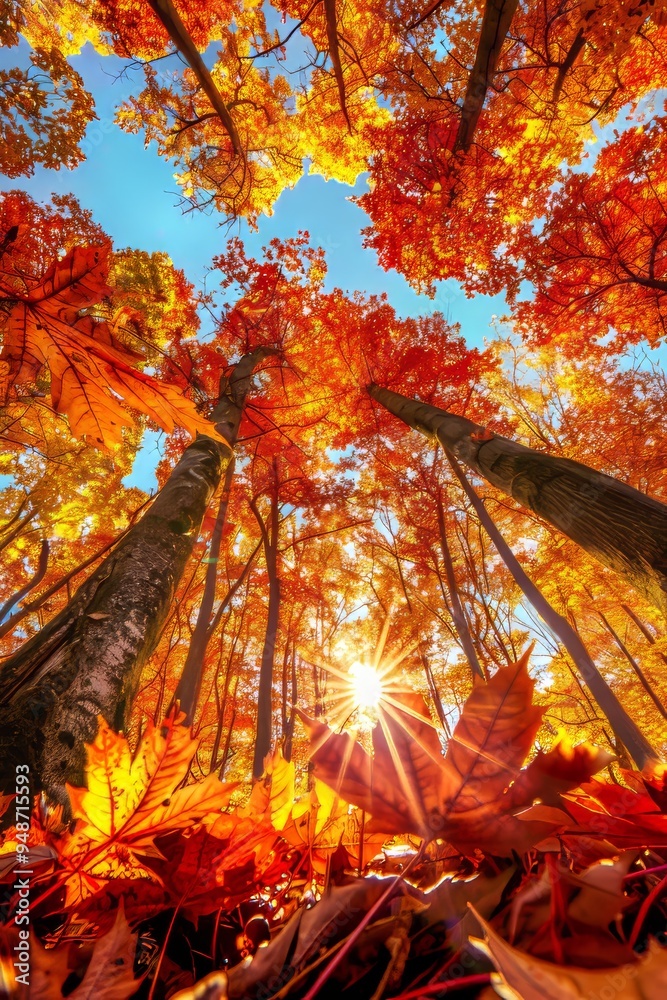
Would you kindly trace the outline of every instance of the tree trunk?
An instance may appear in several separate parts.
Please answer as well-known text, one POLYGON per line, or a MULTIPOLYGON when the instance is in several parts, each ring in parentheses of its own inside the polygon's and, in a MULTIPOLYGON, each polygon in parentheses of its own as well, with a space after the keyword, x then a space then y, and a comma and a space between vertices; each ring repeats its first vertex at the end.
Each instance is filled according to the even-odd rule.
MULTIPOLYGON (((656 640, 645 623, 643 622, 627 604, 621 604, 622 608, 635 624, 642 634, 652 646, 656 644, 656 640)), ((667 656, 664 652, 660 651, 660 656, 664 663, 667 663, 667 656)))
POLYGON ((228 447, 211 437, 201 435, 188 447, 148 511, 87 580, 64 609, 1 666, 0 681, 0 791, 13 790, 16 764, 29 764, 33 793, 43 789, 56 801, 68 806, 65 784, 83 785, 85 753, 83 744, 95 738, 100 714, 117 730, 126 726, 141 670, 156 645, 208 505, 232 453, 228 447))
POLYGON ((486 0, 475 62, 469 76, 460 122, 455 143, 455 149, 468 150, 472 142, 483 107, 486 94, 496 70, 499 56, 518 4, 518 0, 486 0))
POLYGON ((451 605, 451 613, 455 629, 473 675, 484 679, 484 672, 479 662, 463 607, 460 599, 453 562, 448 542, 444 509, 441 496, 438 492, 436 501, 441 550, 443 558, 451 605))
MULTIPOLYGON (((227 467, 218 511, 209 549, 204 591, 185 663, 174 695, 190 724, 193 720, 200 689, 206 649, 211 635, 210 625, 216 590, 218 563, 234 469, 233 459, 227 467)), ((257 364, 267 356, 277 353, 273 348, 259 347, 245 355, 235 364, 229 376, 221 379, 218 404, 213 412, 212 417, 233 448, 236 444, 244 408, 253 372, 257 364)))
POLYGON ((267 623, 262 653, 259 678, 257 722, 253 766, 253 779, 259 779, 264 771, 264 760, 271 750, 272 738, 272 694, 275 656, 280 614, 280 580, 278 574, 278 555, 277 551, 279 520, 276 470, 276 493, 271 499, 271 508, 268 528, 253 500, 251 506, 260 526, 262 533, 269 586, 267 623))
POLYGON ((623 641, 606 617, 602 612, 596 612, 599 618, 632 668, 646 692, 649 696, 663 718, 667 719, 667 711, 664 705, 652 686, 640 665, 632 655, 623 641))
POLYGON ((289 653, 289 644, 286 643, 285 655, 283 665, 282 690, 282 725, 283 745, 282 749, 284 760, 291 762, 294 727, 295 723, 295 713, 294 709, 298 695, 296 655, 295 646, 293 642, 289 653), (288 682, 291 689, 291 694, 288 690, 288 682))
MULTIPOLYGON (((523 569, 459 466, 454 455, 461 453, 467 463, 477 469, 479 462, 478 456, 472 454, 474 448, 499 441, 511 446, 508 454, 513 455, 513 449, 543 458, 548 458, 503 438, 494 438, 490 441, 477 441, 470 435, 477 432, 481 438, 483 430, 464 418, 456 417, 427 404, 423 404, 372 385, 368 390, 372 396, 411 426, 430 437, 435 437, 445 449, 453 469, 483 526, 517 583, 537 612, 566 648, 602 711, 607 717, 614 732, 640 768, 650 760, 658 759, 656 752, 623 707, 595 665, 576 632, 568 622, 555 611, 523 569)), ((564 460, 552 460, 584 470, 596 476, 601 476, 584 466, 564 460)), ((497 486, 499 477, 493 467, 490 474, 482 473, 497 486)), ((511 481, 505 491, 513 495, 511 481)), ((610 479, 617 487, 624 485, 610 479)))
POLYGON ((594 663, 578 634, 571 624, 552 607, 540 590, 526 574, 475 491, 468 481, 453 455, 447 451, 451 465, 484 528, 522 591, 543 620, 564 646, 602 711, 606 716, 616 737, 625 747, 639 768, 643 768, 649 761, 658 759, 658 754, 626 711, 594 663))
POLYGON ((234 682, 233 692, 232 690, 231 714, 223 752, 219 767, 219 777, 222 781, 224 777, 230 753, 232 736, 235 724, 237 711, 238 676, 234 682))
POLYGON ((368 390, 371 396, 411 427, 438 441, 478 474, 558 529, 606 566, 621 575, 667 616, 667 506, 620 481, 573 460, 555 457, 493 434, 467 419, 371 384, 368 390))
POLYGON ((430 693, 440 722, 447 739, 451 739, 451 730, 449 726, 440 694, 438 690, 429 660, 425 653, 421 652, 420 654, 426 677, 430 693))
POLYGON ((232 479, 234 471, 234 459, 231 460, 226 470, 215 523, 208 551, 204 590, 198 612, 194 630, 191 637, 186 658, 174 695, 174 701, 178 701, 180 709, 185 715, 185 722, 189 724, 193 723, 200 692, 206 653, 210 637, 210 620, 215 600, 218 565, 232 479))

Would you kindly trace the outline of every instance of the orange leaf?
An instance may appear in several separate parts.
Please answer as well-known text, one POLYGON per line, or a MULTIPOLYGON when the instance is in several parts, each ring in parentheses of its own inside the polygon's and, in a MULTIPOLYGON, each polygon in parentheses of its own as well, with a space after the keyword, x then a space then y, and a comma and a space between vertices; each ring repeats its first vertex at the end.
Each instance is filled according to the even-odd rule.
POLYGON ((394 833, 411 831, 430 839, 429 813, 442 799, 442 751, 422 697, 413 693, 401 693, 390 704, 384 698, 379 707, 381 722, 373 733, 375 756, 371 757, 348 733, 334 735, 325 724, 310 719, 300 711, 299 715, 309 732, 316 775, 344 799, 371 814, 375 827, 394 833))
POLYGON ((201 821, 215 819, 227 805, 234 785, 222 785, 216 775, 210 775, 200 783, 178 787, 186 775, 197 745, 186 727, 177 724, 172 716, 159 730, 150 722, 133 756, 124 737, 112 731, 102 718, 96 740, 88 747, 87 788, 68 788, 73 812, 78 821, 74 832, 61 838, 59 848, 65 865, 79 876, 79 890, 73 877, 68 880, 69 895, 84 896, 98 888, 100 879, 141 877, 152 878, 152 873, 136 855, 159 855, 154 845, 154 838, 169 832, 188 828, 201 821))
POLYGON ((105 283, 108 267, 108 248, 78 247, 52 267, 41 283, 32 287, 13 308, 7 320, 2 360, 10 365, 5 382, 20 385, 35 381, 44 366, 48 366, 51 377, 51 402, 56 411, 67 415, 72 434, 106 450, 122 440, 122 428, 134 422, 119 400, 145 414, 167 432, 181 425, 193 436, 198 432, 223 440, 211 422, 201 417, 180 389, 135 369, 137 356, 121 345, 107 323, 93 323, 88 315, 79 316, 79 310, 97 303, 112 291, 105 283))
POLYGON ((515 807, 530 806, 536 798, 548 804, 555 804, 559 801, 561 793, 568 791, 580 785, 615 759, 614 755, 598 748, 587 742, 574 746, 564 734, 559 740, 547 753, 540 751, 527 768, 521 771, 509 790, 510 800, 515 807))

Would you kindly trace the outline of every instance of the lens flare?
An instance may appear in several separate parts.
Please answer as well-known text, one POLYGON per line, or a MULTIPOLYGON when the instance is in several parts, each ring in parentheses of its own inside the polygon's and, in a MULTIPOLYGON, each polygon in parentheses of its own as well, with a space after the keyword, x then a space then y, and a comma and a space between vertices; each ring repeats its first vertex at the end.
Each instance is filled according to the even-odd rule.
POLYGON ((377 712, 384 695, 384 689, 382 680, 375 668, 370 665, 357 661, 350 666, 349 671, 353 697, 357 708, 363 713, 377 712))

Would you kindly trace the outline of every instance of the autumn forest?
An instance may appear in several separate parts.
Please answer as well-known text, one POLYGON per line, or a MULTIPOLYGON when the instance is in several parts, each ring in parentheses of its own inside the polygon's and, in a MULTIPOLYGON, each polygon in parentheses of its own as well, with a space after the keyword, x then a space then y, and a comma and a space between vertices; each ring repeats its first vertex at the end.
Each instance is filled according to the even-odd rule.
POLYGON ((667 995, 667 94, 667 1, 654 0, 49 0, 0 1, 0 1000, 443 1000, 664 1000, 667 995), (170 181, 144 239, 133 188, 170 181), (349 250, 317 234, 350 211, 349 250), (343 263, 357 283, 338 283, 343 263), (102 171, 115 154, 112 186, 102 171), (320 191, 316 207, 299 192, 320 191))

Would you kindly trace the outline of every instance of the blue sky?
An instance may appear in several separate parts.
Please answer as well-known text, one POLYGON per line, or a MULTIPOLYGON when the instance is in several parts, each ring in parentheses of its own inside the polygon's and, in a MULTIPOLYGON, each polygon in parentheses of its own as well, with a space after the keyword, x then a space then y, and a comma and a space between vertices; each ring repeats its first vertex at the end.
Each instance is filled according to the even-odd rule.
MULTIPOLYGON (((115 110, 121 102, 141 89, 144 80, 141 70, 123 75, 124 62, 114 57, 102 57, 88 44, 82 53, 70 60, 95 98, 97 119, 89 125, 82 147, 87 159, 74 170, 48 170, 38 166, 33 177, 10 180, 0 176, 0 190, 22 188, 38 201, 47 201, 52 193, 74 193, 114 241, 116 248, 131 247, 148 251, 165 251, 197 287, 201 287, 213 256, 221 252, 229 235, 240 235, 251 253, 259 256, 262 246, 275 236, 285 238, 307 229, 313 244, 325 248, 328 267, 328 286, 374 294, 385 292, 399 315, 414 316, 440 310, 450 322, 458 322, 468 344, 481 346, 490 329, 491 317, 506 312, 503 296, 466 298, 455 280, 441 283, 434 300, 415 293, 400 274, 382 271, 373 252, 362 247, 361 229, 369 223, 367 217, 349 198, 366 190, 365 180, 361 177, 354 189, 316 176, 305 176, 293 190, 285 191, 277 202, 273 216, 260 218, 257 233, 242 222, 227 230, 217 213, 181 213, 173 165, 158 156, 154 144, 145 150, 143 136, 123 133, 114 123, 115 110)), ((155 488, 154 470, 160 457, 161 433, 147 432, 132 473, 124 482, 149 491, 155 488)), ((29 46, 22 40, 18 48, 0 51, 0 68, 28 64, 29 46)))
MULTIPOLYGON (((145 150, 143 136, 123 133, 114 123, 115 108, 128 96, 141 90, 144 75, 139 71, 121 77, 123 62, 115 57, 101 57, 88 44, 81 55, 70 59, 94 97, 98 119, 89 125, 83 147, 87 160, 74 171, 37 169, 33 177, 15 180, 0 179, 0 189, 23 188, 38 200, 47 200, 52 192, 73 192, 113 239, 117 248, 128 246, 149 251, 166 251, 196 285, 203 280, 212 257, 223 249, 228 230, 220 225, 220 215, 197 213, 183 214, 178 206, 177 185, 173 177, 174 166, 157 155, 154 145, 145 150)), ((305 176, 293 190, 285 191, 276 204, 274 216, 260 218, 259 232, 251 232, 243 221, 228 232, 240 235, 253 255, 274 236, 289 237, 304 229, 309 231, 313 243, 326 249, 330 285, 370 293, 386 292, 398 314, 415 316, 440 309, 451 322, 459 322, 468 343, 480 345, 488 331, 491 315, 503 313, 506 304, 502 296, 466 299, 455 281, 443 282, 434 301, 416 294, 401 275, 381 270, 372 251, 363 249, 360 231, 369 222, 366 216, 348 197, 365 191, 365 180, 361 178, 354 189, 314 176, 305 176)), ((0 52, 0 67, 25 63, 29 46, 22 42, 19 48, 0 52)))
MULTIPOLYGON (((399 315, 414 316, 440 310, 450 322, 458 322, 469 346, 480 346, 491 333, 492 316, 506 313, 504 296, 466 298, 456 281, 441 282, 434 300, 416 294, 400 274, 381 270, 373 252, 362 247, 361 229, 369 222, 364 213, 348 199, 366 189, 363 177, 353 189, 315 176, 305 176, 293 190, 285 191, 276 203, 274 216, 260 218, 258 232, 252 232, 243 221, 230 230, 220 224, 219 214, 181 213, 173 165, 158 156, 154 145, 145 150, 143 136, 125 134, 113 123, 117 105, 143 86, 142 70, 123 75, 124 62, 114 57, 102 57, 89 46, 71 61, 94 96, 98 119, 90 124, 82 147, 87 158, 75 171, 37 169, 33 177, 13 180, 0 177, 0 190, 21 187, 38 200, 48 200, 52 192, 73 192, 112 238, 117 249, 128 246, 148 251, 165 251, 198 287, 203 283, 212 257, 221 252, 229 235, 240 234, 250 252, 257 256, 272 237, 292 237, 300 230, 309 230, 313 244, 325 248, 329 270, 328 285, 371 294, 385 292, 399 315)), ((158 459, 160 436, 149 432, 132 474, 127 481, 149 490, 154 483, 153 470, 158 459)), ((28 64, 29 45, 22 41, 17 49, 0 50, 0 67, 28 64)), ((598 132, 597 138, 581 168, 590 170, 601 145, 613 130, 610 126, 598 132)), ((622 115, 613 126, 623 128, 633 123, 622 115)))

